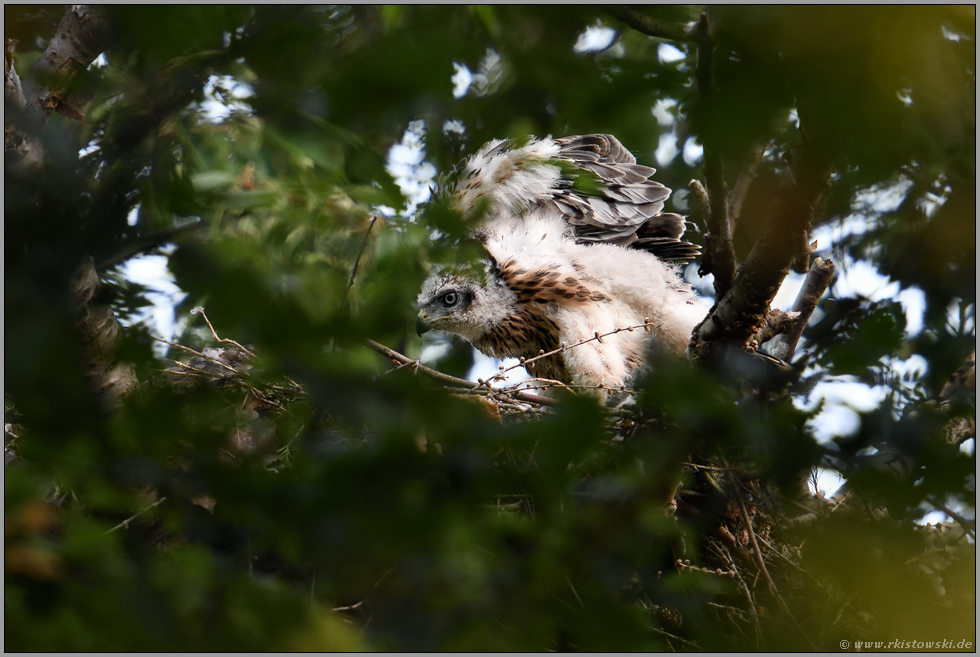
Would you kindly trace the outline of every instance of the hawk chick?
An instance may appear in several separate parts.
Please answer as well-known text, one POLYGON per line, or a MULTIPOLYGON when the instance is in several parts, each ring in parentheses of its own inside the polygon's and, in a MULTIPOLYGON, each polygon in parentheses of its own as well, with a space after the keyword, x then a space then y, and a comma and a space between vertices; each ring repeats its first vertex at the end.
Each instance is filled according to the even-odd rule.
POLYGON ((670 263, 685 261, 698 254, 698 247, 681 239, 685 222, 679 215, 660 213, 671 190, 649 178, 656 170, 637 164, 632 154, 610 135, 589 135, 555 139, 535 139, 518 148, 512 141, 493 140, 463 163, 443 192, 461 213, 487 208, 486 218, 475 233, 487 251, 485 281, 444 273, 428 278, 419 297, 418 333, 439 329, 460 335, 489 357, 532 357, 623 327, 642 325, 649 318, 650 330, 622 331, 536 361, 531 376, 616 389, 629 384, 642 367, 646 350, 654 345, 679 354, 686 349, 694 326, 705 316, 707 309, 670 263))

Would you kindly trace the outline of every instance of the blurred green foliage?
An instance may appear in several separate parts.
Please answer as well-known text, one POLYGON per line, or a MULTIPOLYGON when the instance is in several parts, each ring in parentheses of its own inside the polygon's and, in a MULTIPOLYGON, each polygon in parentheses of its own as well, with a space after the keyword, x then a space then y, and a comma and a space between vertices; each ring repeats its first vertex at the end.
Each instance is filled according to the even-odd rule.
MULTIPOLYGON (((694 79, 696 44, 673 43, 681 58, 658 56, 667 42, 632 31, 594 6, 112 7, 116 35, 103 67, 90 67, 75 83, 93 95, 81 122, 54 115, 41 136, 51 156, 33 179, 5 181, 5 401, 8 446, 19 458, 5 470, 5 649, 19 651, 488 650, 834 650, 841 639, 975 637, 974 544, 948 542, 912 522, 940 503, 974 508, 975 461, 942 440, 945 417, 909 406, 935 396, 976 340, 973 325, 948 326, 947 309, 975 303, 975 17, 973 7, 718 7, 716 14, 716 93, 702 103, 694 79), (424 121, 425 159, 443 173, 490 138, 609 132, 650 165, 661 137, 673 130, 680 149, 689 137, 723 154, 733 182, 751 145, 768 145, 759 181, 774 179, 788 153, 806 143, 835 162, 834 189, 820 223, 839 221, 871 187, 911 183, 896 210, 867 212, 868 229, 843 237, 833 258, 867 258, 893 280, 925 291, 925 329, 910 337, 898 302, 825 298, 802 351, 812 368, 790 391, 801 398, 829 376, 847 375, 891 390, 882 408, 862 415, 858 433, 827 446, 816 443, 811 422, 821 408, 800 411, 787 396, 762 410, 741 401, 738 389, 686 363, 656 358, 639 396, 640 427, 626 442, 614 441, 605 410, 590 398, 566 396, 543 419, 498 422, 476 404, 405 368, 390 374, 365 337, 417 356, 414 298, 432 263, 466 265, 477 253, 454 216, 436 202, 418 216, 397 214, 409 205, 385 166, 388 150, 416 120, 424 121), (168 263, 186 297, 177 314, 188 323, 178 341, 197 350, 214 343, 195 307, 203 304, 219 335, 256 348, 249 385, 260 389, 293 379, 306 393, 258 419, 243 409, 244 387, 166 385, 146 327, 132 327, 119 354, 135 364, 142 385, 113 413, 100 410, 82 375, 83 345, 74 331, 68 280, 86 256, 104 264, 105 299, 128 321, 147 298, 112 269, 137 248, 172 242, 168 263), (717 608, 745 608, 743 583, 713 573, 718 564, 702 547, 724 513, 724 502, 711 498, 694 514, 664 512, 677 486, 691 489, 706 472, 683 464, 730 463, 769 484, 773 498, 750 500, 771 510, 777 549, 769 564, 793 620, 761 584, 754 616, 726 624, 717 608), (844 469, 856 493, 880 509, 872 515, 819 513, 801 524, 802 482, 816 465, 844 469), (860 465, 861 449, 899 442, 924 465, 914 479, 898 479, 860 465), (888 375, 887 359, 923 355, 930 368, 910 392, 888 375), (579 34, 600 23, 617 31, 614 45, 600 52, 573 52, 579 34), (266 448, 229 454, 229 440, 244 429, 269 438, 266 448), (484 77, 455 99, 453 75, 461 65, 484 77), (665 100, 674 125, 660 125, 650 111, 665 100), (353 267, 364 245, 355 286, 343 304, 353 267), (379 205, 396 210, 368 228, 379 205), (707 569, 676 569, 677 558, 707 569)), ((19 39, 14 60, 22 77, 53 35, 61 10, 6 5, 6 37, 19 39)), ((656 176, 676 190, 699 175, 699 162, 676 156, 656 176)), ((761 183, 743 214, 745 253, 769 199, 761 183)), ((646 7, 646 14, 675 24, 697 19, 698 7, 646 7)), ((463 375, 468 348, 456 346, 444 369, 463 375)))

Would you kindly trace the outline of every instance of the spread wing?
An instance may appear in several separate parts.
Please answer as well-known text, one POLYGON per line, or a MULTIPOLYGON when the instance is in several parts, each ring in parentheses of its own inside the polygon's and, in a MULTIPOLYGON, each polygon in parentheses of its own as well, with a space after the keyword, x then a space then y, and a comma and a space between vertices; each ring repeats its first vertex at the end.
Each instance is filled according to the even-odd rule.
POLYGON ((550 200, 574 228, 576 239, 580 242, 605 242, 647 250, 663 260, 685 262, 699 255, 701 247, 681 239, 685 229, 684 217, 662 211, 671 191, 660 183, 648 179, 656 172, 652 168, 637 164, 634 156, 612 135, 593 134, 553 140, 559 149, 555 159, 568 161, 577 168, 593 174, 598 182, 596 193, 585 193, 575 186, 576 176, 564 173, 559 179, 550 200))

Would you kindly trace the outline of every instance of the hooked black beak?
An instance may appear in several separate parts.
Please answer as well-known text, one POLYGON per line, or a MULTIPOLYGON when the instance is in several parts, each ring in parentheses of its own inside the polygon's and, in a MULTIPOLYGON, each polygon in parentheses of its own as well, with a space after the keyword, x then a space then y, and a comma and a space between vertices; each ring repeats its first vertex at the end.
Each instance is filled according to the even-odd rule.
POLYGON ((432 329, 432 325, 425 313, 419 313, 416 323, 416 333, 420 336, 432 329))

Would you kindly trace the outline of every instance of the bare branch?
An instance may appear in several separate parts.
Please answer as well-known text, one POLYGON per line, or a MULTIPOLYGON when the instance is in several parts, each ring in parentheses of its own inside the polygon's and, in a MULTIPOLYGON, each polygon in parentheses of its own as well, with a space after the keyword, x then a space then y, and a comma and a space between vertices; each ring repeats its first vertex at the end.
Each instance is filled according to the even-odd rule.
MULTIPOLYGON (((715 299, 721 299, 731 286, 735 276, 737 265, 732 239, 733 228, 729 218, 728 189, 724 177, 724 165, 718 145, 713 140, 705 138, 703 169, 708 202, 708 212, 704 215, 708 231, 705 240, 705 252, 698 275, 714 274, 715 299)), ((703 106, 709 106, 714 92, 713 66, 714 44, 711 36, 712 28, 707 10, 703 10, 697 24, 698 37, 696 74, 699 94, 699 103, 703 106)))
POLYGON ((939 510, 946 514, 959 524, 966 534, 975 541, 976 539, 976 522, 967 519, 951 509, 946 504, 931 498, 928 502, 939 510))
POLYGON ((752 337, 751 342, 756 346, 760 345, 773 339, 777 336, 790 332, 795 325, 800 314, 794 311, 787 312, 777 309, 771 309, 766 316, 765 321, 760 331, 752 337))
POLYGON ((770 591, 776 599, 781 608, 813 650, 817 649, 790 610, 777 588, 766 566, 763 556, 744 502, 736 481, 733 486, 741 515, 754 549, 754 553, 763 574, 768 582, 770 591))
POLYGON ((377 352, 389 358, 423 373, 432 378, 457 387, 470 389, 474 387, 473 382, 455 377, 424 366, 416 360, 411 359, 371 339, 367 339, 368 345, 377 352))
POLYGON ((755 177, 758 166, 765 152, 766 148, 763 143, 750 148, 748 161, 736 182, 733 190, 729 207, 729 220, 732 234, 734 234, 747 193, 755 177))
POLYGON ((678 24, 674 23, 669 23, 655 19, 625 5, 606 7, 606 11, 612 16, 626 24, 637 31, 652 37, 679 41, 692 42, 697 40, 697 23, 678 24))
POLYGON ((11 101, 10 108, 16 110, 5 122, 5 171, 18 177, 25 177, 44 162, 44 149, 38 136, 53 110, 75 119, 83 117, 67 96, 72 81, 77 73, 84 70, 109 44, 109 18, 98 8, 85 5, 76 5, 66 9, 55 34, 27 77, 21 79, 13 67, 12 56, 14 44, 9 42, 5 46, 5 98, 11 101))
POLYGON ((161 497, 159 500, 141 509, 136 513, 122 522, 105 532, 108 534, 118 530, 127 528, 132 521, 148 511, 158 506, 167 500, 167 497, 161 497))
POLYGON ((715 342, 726 342, 743 349, 764 324, 771 302, 788 272, 795 255, 796 243, 808 228, 813 215, 814 206, 824 192, 829 178, 830 166, 810 168, 811 174, 818 181, 787 181, 776 197, 756 243, 728 292, 719 300, 711 313, 695 330, 692 339, 692 353, 697 360, 712 361, 715 342))
MULTIPOLYGON (((424 366, 417 360, 411 359, 369 338, 367 342, 370 347, 379 353, 399 363, 399 367, 407 366, 436 380, 446 383, 455 388, 461 388, 475 393, 483 384, 461 379, 424 366)), ((495 390, 487 386, 489 393, 506 395, 524 401, 541 405, 556 405, 555 400, 519 390, 495 390)))
POLYGON ((93 261, 90 257, 77 268, 69 284, 69 290, 76 327, 85 345, 85 365, 86 377, 95 393, 106 408, 112 408, 127 394, 139 384, 131 364, 116 362, 115 357, 123 335, 123 330, 109 305, 104 303, 94 303, 97 291, 101 285, 93 261))
POLYGON ((42 55, 32 69, 31 80, 38 84, 34 94, 27 94, 28 109, 45 118, 63 102, 73 76, 79 71, 86 69, 93 60, 107 48, 109 33, 109 20, 103 9, 97 6, 75 5, 65 10, 55 35, 42 55), (47 81, 47 88, 39 87, 47 81))
POLYGON ((705 252, 699 274, 703 276, 709 273, 714 275, 715 298, 722 298, 731 286, 736 274, 737 262, 732 241, 732 227, 728 217, 728 190, 724 179, 722 158, 715 148, 706 147, 704 153, 704 164, 703 169, 706 181, 709 210, 705 218, 708 229, 705 239, 705 252))
POLYGON ((369 226, 365 234, 351 273, 348 285, 345 291, 341 306, 341 312, 346 306, 348 296, 353 286, 359 268, 359 264, 368 242, 369 237, 373 228, 379 217, 375 215, 371 219, 369 226))
POLYGON ((254 354, 253 352, 237 342, 231 339, 223 339, 219 337, 207 316, 203 306, 198 306, 192 309, 191 314, 200 313, 209 327, 215 340, 220 343, 229 343, 236 347, 249 356, 254 358, 254 354))
MULTIPOLYGON (((548 352, 541 351, 537 356, 527 359, 521 356, 519 363, 506 368, 502 367, 499 372, 486 380, 480 379, 475 387, 487 386, 494 381, 503 379, 505 373, 517 368, 532 365, 537 361, 549 357, 594 341, 602 342, 602 338, 626 331, 631 332, 641 328, 648 332, 659 327, 648 318, 644 318, 643 324, 617 328, 602 334, 595 332, 594 336, 569 345, 563 342, 560 347, 548 352)), ((605 389, 602 385, 597 387, 605 389)))
POLYGON ((820 299, 830 284, 835 272, 835 265, 831 260, 827 260, 817 257, 813 261, 805 281, 793 305, 793 311, 798 312, 799 316, 790 332, 777 335, 773 340, 769 350, 772 355, 787 361, 791 361, 802 333, 820 299))

